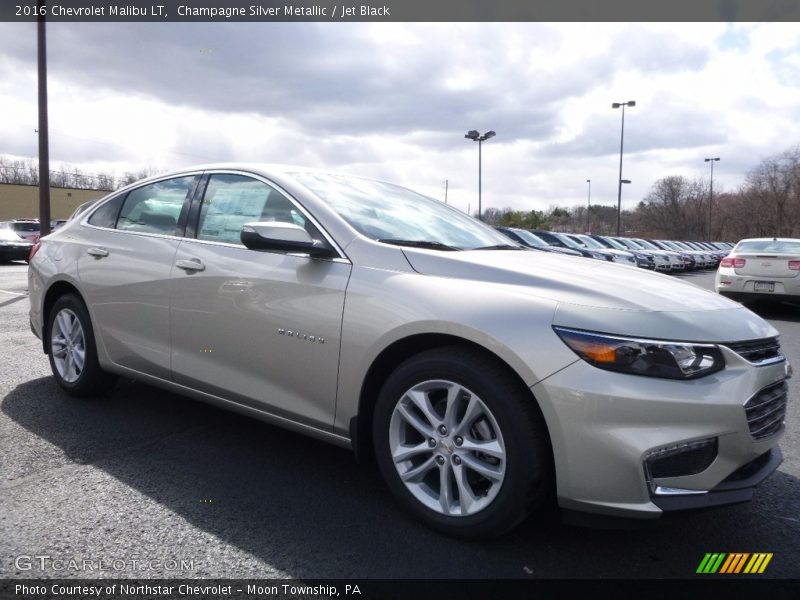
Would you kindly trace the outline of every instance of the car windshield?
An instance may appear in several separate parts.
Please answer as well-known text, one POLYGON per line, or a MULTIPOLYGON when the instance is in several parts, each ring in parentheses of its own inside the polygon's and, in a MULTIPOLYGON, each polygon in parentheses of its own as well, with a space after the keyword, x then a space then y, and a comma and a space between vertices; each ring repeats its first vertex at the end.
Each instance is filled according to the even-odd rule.
POLYGON ((622 250, 629 250, 629 248, 625 246, 625 245, 614 239, 613 238, 603 237, 602 239, 610 245, 611 247, 622 250))
POLYGON ((546 241, 532 233, 526 230, 518 229, 510 229, 512 231, 526 242, 533 246, 546 246, 548 245, 546 241))
POLYGON ((629 249, 640 250, 644 249, 640 245, 635 243, 633 240, 626 238, 621 238, 616 240, 625 246, 629 249))
POLYGON ((561 241, 569 247, 575 249, 585 249, 585 247, 574 239, 567 235, 555 232, 551 232, 557 239, 561 241))
POLYGON ((581 241, 586 247, 593 249, 605 249, 605 247, 601 244, 589 236, 577 234, 579 235, 574 236, 581 241))
POLYGON ((646 240, 640 239, 636 239, 635 241, 642 246, 647 249, 654 250, 660 250, 657 246, 646 240))
POLYGON ((301 172, 293 174, 300 182, 325 202, 357 231, 369 238, 399 245, 418 246, 433 249, 448 249, 469 250, 485 248, 522 249, 504 235, 481 222, 447 205, 399 186, 383 182, 340 175, 301 172))
POLYGON ((750 252, 767 253, 796 254, 800 253, 800 240, 752 240, 740 242, 734 249, 736 253, 750 252))

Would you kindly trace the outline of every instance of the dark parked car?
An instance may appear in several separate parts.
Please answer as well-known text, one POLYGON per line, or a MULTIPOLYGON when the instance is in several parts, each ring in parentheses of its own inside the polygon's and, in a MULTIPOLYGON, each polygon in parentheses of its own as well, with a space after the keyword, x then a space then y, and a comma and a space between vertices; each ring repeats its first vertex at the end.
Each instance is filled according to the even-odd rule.
POLYGON ((5 230, 10 231, 20 239, 30 240, 32 242, 38 241, 40 234, 40 225, 38 221, 25 219, 18 219, 15 220, 0 222, 0 230, 5 230))
POLYGON ((575 256, 581 256, 581 252, 567 248, 550 244, 540 237, 529 231, 523 229, 506 227, 496 227, 499 231, 513 240, 525 246, 535 250, 575 256))
POLYGON ((585 257, 601 260, 614 261, 613 254, 600 250, 591 250, 581 245, 562 234, 540 230, 531 230, 531 232, 553 245, 573 250, 578 252, 585 257))

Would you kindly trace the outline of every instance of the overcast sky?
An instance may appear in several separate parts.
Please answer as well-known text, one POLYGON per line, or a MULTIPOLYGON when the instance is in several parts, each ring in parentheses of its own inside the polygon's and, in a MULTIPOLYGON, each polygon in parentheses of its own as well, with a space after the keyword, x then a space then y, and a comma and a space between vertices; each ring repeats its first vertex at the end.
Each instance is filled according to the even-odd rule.
MULTIPOLYGON (((592 204, 616 204, 621 115, 610 103, 635 99, 637 106, 626 110, 623 178, 633 180, 623 191, 623 205, 633 207, 659 178, 669 175, 709 177, 705 157, 722 157, 715 167, 715 189, 735 189, 759 159, 800 144, 800 24, 376 24, 360 23, 62 24, 48 24, 51 158, 89 170, 121 172, 146 167, 168 169, 214 161, 257 161, 320 167, 387 179, 443 200, 445 180, 449 180, 449 203, 476 211, 478 145, 463 138, 467 129, 496 130, 497 136, 483 145, 483 207, 537 209, 586 203, 588 178, 592 180, 592 204)), ((1 23, 0 34, 0 154, 34 158, 37 152, 36 37, 34 24, 1 23)))

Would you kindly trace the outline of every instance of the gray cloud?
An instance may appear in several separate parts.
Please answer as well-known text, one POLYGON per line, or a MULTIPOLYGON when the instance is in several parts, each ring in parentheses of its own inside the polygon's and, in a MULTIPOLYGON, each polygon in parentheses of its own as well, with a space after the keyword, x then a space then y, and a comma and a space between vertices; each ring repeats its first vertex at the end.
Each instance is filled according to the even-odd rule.
MULTIPOLYGON (((444 25, 429 30, 430 38, 419 44, 384 46, 367 34, 376 31, 358 24, 281 24, 173 24, 163 27, 144 24, 52 24, 49 30, 49 56, 51 77, 93 88, 158 98, 170 104, 228 113, 247 113, 286 118, 310 132, 358 135, 365 132, 400 135, 415 131, 439 132, 486 126, 503 131, 505 139, 545 138, 558 127, 558 103, 569 96, 583 93, 599 83, 611 67, 596 59, 591 65, 573 65, 553 77, 536 65, 510 61, 504 56, 504 30, 493 26, 463 29, 468 38, 454 44, 444 25), (454 52, 462 66, 467 65, 481 79, 469 90, 450 89, 444 84, 452 73, 454 52)), ((32 68, 35 55, 30 37, 12 28, 9 54, 32 68)), ((536 35, 536 43, 554 49, 560 38, 544 26, 517 26, 518 35, 536 35)))
MULTIPOLYGON (((663 110, 660 104, 648 105, 640 103, 635 107, 626 111, 625 134, 625 153, 642 153, 655 150, 678 149, 723 144, 727 139, 727 128, 720 114, 711 107, 671 105, 669 111, 663 110)), ((594 117, 576 138, 567 142, 548 144, 538 152, 543 156, 599 157, 618 153, 621 121, 619 108, 613 114, 609 104, 609 115, 605 117, 594 117)))

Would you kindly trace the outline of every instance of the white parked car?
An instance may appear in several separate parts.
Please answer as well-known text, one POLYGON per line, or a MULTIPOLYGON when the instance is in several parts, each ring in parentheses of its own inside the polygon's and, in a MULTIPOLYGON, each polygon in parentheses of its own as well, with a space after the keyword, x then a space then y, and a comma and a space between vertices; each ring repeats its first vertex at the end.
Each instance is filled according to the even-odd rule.
POLYGON ((721 261, 716 275, 715 288, 718 293, 730 298, 743 301, 763 300, 792 301, 800 301, 800 239, 784 238, 755 238, 741 240, 725 258, 721 261))

